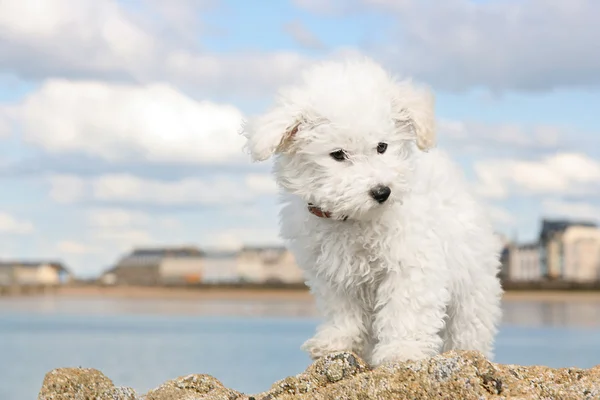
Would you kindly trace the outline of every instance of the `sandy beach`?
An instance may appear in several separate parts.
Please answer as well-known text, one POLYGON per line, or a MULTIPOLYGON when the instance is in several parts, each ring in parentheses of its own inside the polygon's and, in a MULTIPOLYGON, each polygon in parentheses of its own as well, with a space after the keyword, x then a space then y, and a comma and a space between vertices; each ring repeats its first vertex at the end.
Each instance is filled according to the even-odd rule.
MULTIPOLYGON (((244 288, 186 288, 119 286, 112 287, 90 286, 64 286, 56 289, 50 295, 65 297, 97 297, 130 298, 173 299, 242 300, 291 300, 312 302, 313 299, 309 291, 300 289, 290 289, 262 288, 258 289, 244 288)), ((600 291, 508 291, 504 293, 503 300, 508 302, 515 301, 529 301, 560 302, 571 301, 600 302, 600 291)))
POLYGON ((228 299, 229 300, 267 300, 271 299, 275 300, 279 299, 286 300, 304 300, 311 301, 312 297, 307 290, 297 289, 276 289, 262 288, 258 289, 236 288, 207 288, 162 287, 122 286, 105 287, 97 286, 64 286, 56 289, 52 294, 57 296, 88 297, 106 297, 168 299, 195 299, 218 300, 228 299))

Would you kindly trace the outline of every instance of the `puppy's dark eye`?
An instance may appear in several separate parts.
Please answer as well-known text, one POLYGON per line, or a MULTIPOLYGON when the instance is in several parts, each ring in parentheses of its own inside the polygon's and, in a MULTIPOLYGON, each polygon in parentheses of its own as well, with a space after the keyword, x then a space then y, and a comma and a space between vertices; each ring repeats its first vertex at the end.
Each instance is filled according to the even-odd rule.
POLYGON ((346 153, 342 150, 338 150, 331 153, 330 154, 331 157, 337 161, 343 161, 347 159, 347 157, 346 153))
POLYGON ((384 154, 387 149, 388 145, 386 143, 380 142, 377 147, 377 152, 380 154, 384 154))

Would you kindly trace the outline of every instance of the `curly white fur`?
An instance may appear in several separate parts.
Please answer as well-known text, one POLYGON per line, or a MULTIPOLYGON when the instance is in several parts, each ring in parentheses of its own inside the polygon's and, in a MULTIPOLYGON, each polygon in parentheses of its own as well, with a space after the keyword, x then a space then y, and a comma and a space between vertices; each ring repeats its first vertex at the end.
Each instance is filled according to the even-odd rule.
POLYGON ((243 128, 253 160, 264 160, 276 154, 274 172, 285 204, 281 213, 282 234, 303 271, 324 318, 315 335, 302 346, 315 359, 333 351, 354 350, 375 365, 394 360, 419 359, 452 349, 478 350, 492 357, 493 343, 501 313, 500 300, 502 291, 498 278, 500 243, 482 209, 469 193, 461 173, 440 150, 430 150, 435 144, 434 101, 429 91, 410 82, 396 80, 370 59, 361 59, 344 62, 325 62, 306 70, 301 83, 281 91, 276 105, 263 115, 247 122, 243 128), (368 192, 377 185, 387 185, 392 189, 389 199, 380 205, 368 192), (306 211, 310 202, 331 213, 332 218, 321 218, 306 211), (329 154, 342 148, 348 160, 337 161, 329 154), (376 150, 378 143, 387 143, 387 150, 382 155, 376 150))

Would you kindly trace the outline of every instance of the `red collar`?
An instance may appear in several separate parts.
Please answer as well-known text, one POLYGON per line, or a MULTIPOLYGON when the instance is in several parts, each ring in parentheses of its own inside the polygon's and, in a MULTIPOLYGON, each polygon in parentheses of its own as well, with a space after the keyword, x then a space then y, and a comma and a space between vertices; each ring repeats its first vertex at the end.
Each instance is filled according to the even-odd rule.
MULTIPOLYGON (((312 214, 318 217, 323 218, 329 219, 332 218, 331 213, 326 211, 324 211, 319 207, 309 202, 308 207, 308 211, 312 214)), ((349 217, 345 216, 340 220, 346 221, 349 217)))

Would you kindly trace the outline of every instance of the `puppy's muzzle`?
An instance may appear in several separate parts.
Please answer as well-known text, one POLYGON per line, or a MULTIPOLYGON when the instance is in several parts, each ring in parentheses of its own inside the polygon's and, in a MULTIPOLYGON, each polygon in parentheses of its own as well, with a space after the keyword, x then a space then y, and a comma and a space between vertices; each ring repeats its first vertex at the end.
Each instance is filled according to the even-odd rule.
POLYGON ((380 204, 385 202, 389 197, 391 193, 391 189, 387 186, 380 185, 375 187, 370 191, 370 193, 371 197, 376 200, 380 204))

